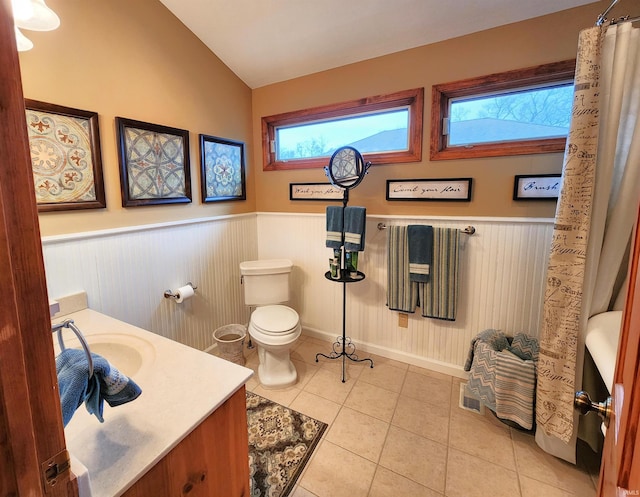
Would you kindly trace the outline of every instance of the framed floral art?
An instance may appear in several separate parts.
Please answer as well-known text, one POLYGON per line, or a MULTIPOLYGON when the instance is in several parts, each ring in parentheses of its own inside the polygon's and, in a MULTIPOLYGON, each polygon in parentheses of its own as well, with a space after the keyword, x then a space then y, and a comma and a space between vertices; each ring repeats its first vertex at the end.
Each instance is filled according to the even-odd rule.
POLYGON ((67 210, 103 208, 106 206, 101 157, 98 117, 96 112, 86 111, 34 100, 25 99, 25 108, 27 128, 37 207, 39 212, 67 210))
POLYGON ((245 177, 245 164, 244 143, 238 141, 201 134, 200 139, 201 171, 201 190, 203 203, 219 201, 240 200, 246 200, 245 177))
POLYGON ((191 203, 190 161, 189 156, 189 132, 186 130, 122 118, 116 117, 118 136, 121 187, 123 207, 184 203, 191 203))

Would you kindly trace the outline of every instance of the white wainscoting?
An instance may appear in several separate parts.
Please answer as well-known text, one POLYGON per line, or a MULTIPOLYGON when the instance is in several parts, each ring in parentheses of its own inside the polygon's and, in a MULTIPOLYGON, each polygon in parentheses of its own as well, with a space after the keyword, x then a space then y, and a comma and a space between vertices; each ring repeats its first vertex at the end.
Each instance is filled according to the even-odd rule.
MULTIPOLYGON (((365 251, 359 256, 359 269, 367 275, 364 281, 347 285, 347 333, 362 351, 374 353, 454 375, 464 376, 462 369, 467 355, 470 341, 478 332, 488 328, 501 329, 510 334, 519 331, 537 336, 540 324, 548 250, 553 228, 553 219, 474 218, 380 217, 368 215, 365 251), (455 322, 424 318, 417 313, 409 316, 408 328, 398 327, 398 313, 388 310, 386 302, 387 252, 386 245, 387 231, 376 229, 379 222, 390 224, 430 224, 434 226, 463 228, 470 224, 476 227, 476 235, 462 235, 458 315, 455 322)), ((323 214, 258 213, 258 258, 290 258, 294 263, 294 294, 291 304, 300 313, 305 333, 325 338, 332 338, 342 333, 342 285, 328 280, 324 277, 332 251, 325 247, 325 218, 323 214)))
POLYGON ((201 350, 209 348, 213 343, 212 332, 219 326, 232 323, 247 323, 248 313, 243 301, 239 270, 239 262, 257 258, 256 215, 252 214, 189 221, 50 237, 42 239, 49 298, 53 299, 86 290, 90 308, 201 350), (191 281, 197 288, 195 296, 180 305, 162 295, 165 290, 179 287, 191 281))
MULTIPOLYGON (((292 306, 299 312, 306 334, 333 339, 342 332, 342 285, 324 279, 331 251, 325 247, 325 214, 254 213, 243 215, 52 237, 42 239, 50 299, 86 290, 91 308, 204 351, 213 344, 212 333, 219 326, 231 323, 246 323, 248 317, 239 280, 239 262, 260 258, 289 258, 294 262, 292 306), (180 305, 163 297, 164 290, 177 288, 190 280, 198 287, 195 297, 180 305)), ((461 376, 470 341, 480 330, 496 328, 509 332, 522 331, 537 336, 540 320, 548 249, 554 220, 548 219, 393 217, 368 215, 366 249, 360 256, 359 267, 366 275, 365 281, 347 285, 347 332, 360 350, 461 376), (376 228, 378 222, 393 224, 431 224, 435 226, 463 228, 473 224, 478 232, 472 236, 463 236, 461 252, 461 280, 457 321, 449 322, 409 315, 409 328, 398 327, 398 313, 386 309, 386 232, 376 228)))

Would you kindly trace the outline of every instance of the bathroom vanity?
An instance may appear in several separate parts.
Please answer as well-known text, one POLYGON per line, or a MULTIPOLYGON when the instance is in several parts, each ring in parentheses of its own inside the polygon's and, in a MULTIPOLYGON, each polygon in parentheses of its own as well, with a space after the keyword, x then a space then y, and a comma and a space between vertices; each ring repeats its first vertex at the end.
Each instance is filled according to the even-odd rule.
MULTIPOLYGON (((251 370, 183 345, 89 309, 84 309, 64 316, 52 318, 52 324, 71 318, 83 333, 92 351, 108 359, 114 366, 133 379, 142 388, 142 395, 132 402, 112 408, 104 403, 104 424, 100 422, 81 405, 65 429, 67 448, 74 459, 86 468, 91 484, 91 494, 79 477, 80 497, 91 497, 206 496, 237 497, 249 495, 248 452, 245 391, 244 384, 252 374, 251 370)), ((64 331, 65 347, 78 347, 72 333, 64 331)))

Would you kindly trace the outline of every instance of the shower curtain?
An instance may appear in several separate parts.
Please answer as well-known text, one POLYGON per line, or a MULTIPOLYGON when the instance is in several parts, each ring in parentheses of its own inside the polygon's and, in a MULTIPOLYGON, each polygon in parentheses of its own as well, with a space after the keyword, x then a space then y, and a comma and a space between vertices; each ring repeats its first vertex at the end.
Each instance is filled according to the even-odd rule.
POLYGON ((608 28, 594 27, 582 31, 579 38, 571 125, 564 156, 562 186, 557 208, 548 266, 540 344, 536 413, 536 443, 549 453, 575 463, 577 432, 577 416, 572 408, 575 391, 580 389, 584 354, 584 334, 588 317, 610 309, 620 287, 620 274, 626 274, 625 255, 635 220, 640 192, 640 128, 637 124, 640 107, 640 66, 639 29, 633 28, 631 23, 622 23, 608 28))

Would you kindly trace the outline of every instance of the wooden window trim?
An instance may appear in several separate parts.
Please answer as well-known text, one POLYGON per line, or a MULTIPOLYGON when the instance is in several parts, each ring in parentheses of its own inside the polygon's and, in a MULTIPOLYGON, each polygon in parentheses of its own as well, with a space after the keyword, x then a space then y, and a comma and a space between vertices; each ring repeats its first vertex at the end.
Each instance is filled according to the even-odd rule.
POLYGON ((447 147, 446 138, 443 132, 443 118, 448 117, 449 101, 453 98, 466 97, 481 94, 515 89, 547 83, 554 83, 573 79, 575 71, 575 59, 515 70, 433 86, 432 94, 430 160, 439 160, 473 158, 560 152, 564 151, 567 138, 558 138, 515 141, 464 146, 447 147))
POLYGON ((299 169, 324 167, 327 163, 327 157, 281 161, 276 160, 275 152, 271 151, 270 143, 275 139, 275 129, 279 126, 304 123, 312 120, 331 119, 357 113, 378 111, 401 106, 409 106, 410 112, 410 120, 408 133, 409 139, 409 147, 408 151, 392 152, 370 153, 363 154, 363 158, 373 164, 380 164, 414 162, 422 161, 422 147, 424 96, 424 88, 417 88, 388 94, 375 96, 334 104, 285 113, 269 116, 262 118, 262 131, 263 171, 299 169))

